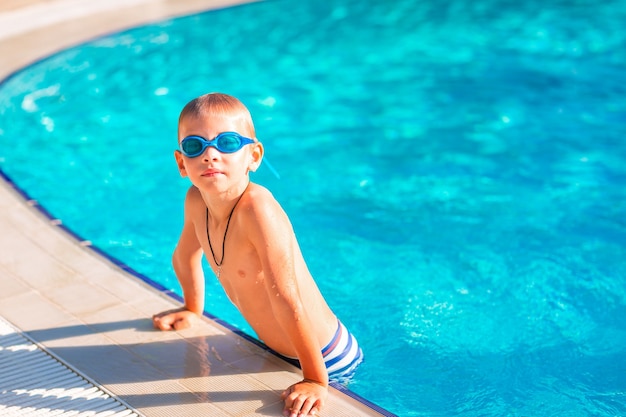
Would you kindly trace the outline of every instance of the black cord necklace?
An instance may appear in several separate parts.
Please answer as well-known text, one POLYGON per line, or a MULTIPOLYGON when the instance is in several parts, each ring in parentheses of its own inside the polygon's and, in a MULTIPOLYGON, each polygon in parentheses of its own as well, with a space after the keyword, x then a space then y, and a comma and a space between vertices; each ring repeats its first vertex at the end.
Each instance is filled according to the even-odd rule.
POLYGON ((211 252, 215 263, 217 267, 217 277, 219 280, 221 273, 221 268, 223 264, 225 255, 225 243, 228 230, 231 218, 234 211, 237 205, 243 196, 243 195, 247 189, 247 185, 240 197, 238 198, 229 215, 228 218, 224 234, 222 245, 222 257, 220 262, 217 261, 211 242, 209 231, 209 211, 208 206, 206 212, 206 225, 207 237, 211 252))

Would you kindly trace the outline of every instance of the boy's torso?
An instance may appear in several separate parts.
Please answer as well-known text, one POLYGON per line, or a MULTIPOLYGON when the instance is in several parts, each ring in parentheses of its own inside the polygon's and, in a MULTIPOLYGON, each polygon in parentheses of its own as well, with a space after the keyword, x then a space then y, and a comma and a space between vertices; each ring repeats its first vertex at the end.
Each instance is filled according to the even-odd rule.
MULTIPOLYGON (((219 280, 231 302, 235 305, 262 341, 275 350, 289 356, 295 355, 295 351, 279 326, 273 308, 274 304, 281 301, 279 292, 271 282, 267 282, 262 263, 258 252, 252 243, 240 217, 247 213, 246 204, 256 203, 249 201, 241 201, 240 206, 233 213, 224 244, 224 251, 222 255, 222 244, 224 236, 219 230, 211 234, 211 244, 217 260, 221 264, 219 280)), ((293 280, 295 286, 304 310, 308 315, 320 342, 320 346, 324 346, 332 337, 336 329, 336 318, 325 301, 307 268, 292 230, 289 224, 289 229, 278 233, 288 233, 291 239, 292 255, 295 270, 293 280)), ((197 237, 201 245, 207 260, 217 276, 218 266, 213 258, 206 231, 206 206, 201 198, 195 200, 199 207, 194 207, 194 225, 197 237)))

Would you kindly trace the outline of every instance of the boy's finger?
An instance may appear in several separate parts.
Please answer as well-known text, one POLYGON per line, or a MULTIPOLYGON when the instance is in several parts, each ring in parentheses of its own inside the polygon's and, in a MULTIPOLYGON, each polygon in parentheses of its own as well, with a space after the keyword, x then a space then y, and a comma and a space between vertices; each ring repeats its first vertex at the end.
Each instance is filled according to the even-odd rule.
POLYGON ((162 317, 156 317, 153 319, 153 323, 156 328, 160 330, 170 330, 171 326, 169 322, 165 321, 162 317))
POLYGON ((179 319, 174 322, 173 325, 174 329, 176 330, 180 330, 185 329, 190 327, 190 323, 189 320, 182 318, 184 319, 179 319))
POLYGON ((281 393, 281 399, 284 400, 292 391, 292 387, 290 386, 281 393))
POLYGON ((288 417, 290 416, 293 410, 292 409, 294 403, 294 399, 289 395, 292 393, 292 387, 289 387, 283 392, 281 396, 284 401, 284 403, 283 416, 288 417))
POLYGON ((307 398, 303 404, 302 405, 300 410, 300 414, 304 414, 306 416, 313 416, 316 414, 313 410, 315 409, 315 405, 318 401, 316 399, 312 398, 307 398))
POLYGON ((303 415, 307 415, 303 408, 304 404, 304 400, 299 396, 292 398, 294 396, 288 396, 285 402, 285 408, 283 414, 290 417, 297 417, 301 414, 303 415))

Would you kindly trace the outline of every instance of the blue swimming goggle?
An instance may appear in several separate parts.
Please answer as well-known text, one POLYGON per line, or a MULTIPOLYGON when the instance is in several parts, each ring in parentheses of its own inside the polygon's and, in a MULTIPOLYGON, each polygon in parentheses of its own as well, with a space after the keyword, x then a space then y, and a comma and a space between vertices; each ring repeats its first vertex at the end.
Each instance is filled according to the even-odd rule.
POLYGON ((238 151, 246 145, 254 143, 256 142, 254 140, 243 136, 235 132, 222 132, 213 139, 211 141, 199 136, 194 135, 185 137, 180 144, 180 150, 185 156, 193 158, 199 156, 205 151, 207 147, 213 147, 222 153, 233 153, 238 151))

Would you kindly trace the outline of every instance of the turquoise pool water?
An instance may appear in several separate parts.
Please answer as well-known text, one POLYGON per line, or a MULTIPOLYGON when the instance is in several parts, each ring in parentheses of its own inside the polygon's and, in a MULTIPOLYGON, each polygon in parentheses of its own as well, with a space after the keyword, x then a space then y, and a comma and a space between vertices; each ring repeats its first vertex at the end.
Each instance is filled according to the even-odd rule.
MULTIPOLYGON (((271 189, 290 215, 309 265, 334 310, 359 338, 367 358, 349 389, 401 416, 626 416, 626 191, 626 29, 626 1, 523 2, 519 4, 495 0, 434 2, 372 0, 290 1, 284 0, 241 6, 155 24, 102 38, 60 53, 10 77, 0 87, 0 169, 68 227, 133 268, 168 287, 178 289, 169 261, 181 224, 182 198, 188 183, 178 177, 172 154, 176 141, 176 117, 188 99, 208 91, 224 91, 240 97, 249 106, 279 180, 265 167, 252 178, 271 189)), ((208 271, 207 311, 249 332, 208 271)))

